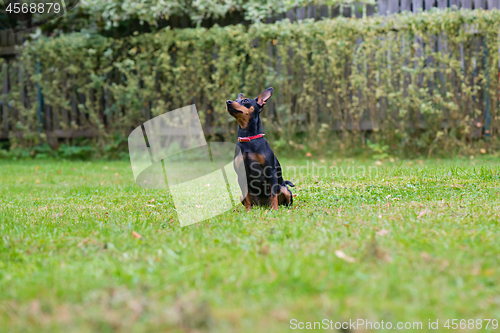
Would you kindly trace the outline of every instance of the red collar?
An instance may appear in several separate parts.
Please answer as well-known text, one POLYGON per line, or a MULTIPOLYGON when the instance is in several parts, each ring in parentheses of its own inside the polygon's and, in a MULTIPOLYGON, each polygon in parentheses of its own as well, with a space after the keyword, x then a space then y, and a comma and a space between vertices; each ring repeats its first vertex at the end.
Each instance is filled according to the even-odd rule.
POLYGON ((265 134, 258 134, 258 135, 247 137, 238 137, 238 141, 241 142, 249 142, 255 139, 259 138, 264 137, 265 134))

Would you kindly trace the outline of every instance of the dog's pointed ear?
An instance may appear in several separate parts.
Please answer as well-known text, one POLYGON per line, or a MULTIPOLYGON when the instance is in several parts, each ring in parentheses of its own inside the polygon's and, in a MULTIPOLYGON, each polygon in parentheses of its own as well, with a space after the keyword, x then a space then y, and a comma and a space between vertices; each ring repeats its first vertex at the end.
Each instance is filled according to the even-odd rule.
POLYGON ((245 98, 243 94, 241 93, 240 93, 237 98, 238 99, 244 99, 245 98))
POLYGON ((273 93, 273 89, 274 88, 270 87, 261 92, 260 94, 256 99, 258 105, 263 106, 272 95, 273 93))

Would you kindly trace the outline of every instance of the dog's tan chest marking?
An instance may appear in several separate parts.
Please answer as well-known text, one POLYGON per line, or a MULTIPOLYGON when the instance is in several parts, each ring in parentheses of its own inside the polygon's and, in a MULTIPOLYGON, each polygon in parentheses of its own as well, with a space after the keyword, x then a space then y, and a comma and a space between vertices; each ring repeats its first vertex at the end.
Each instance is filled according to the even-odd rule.
POLYGON ((266 164, 266 160, 265 155, 257 153, 249 153, 248 155, 250 159, 257 162, 262 165, 262 166, 266 164))

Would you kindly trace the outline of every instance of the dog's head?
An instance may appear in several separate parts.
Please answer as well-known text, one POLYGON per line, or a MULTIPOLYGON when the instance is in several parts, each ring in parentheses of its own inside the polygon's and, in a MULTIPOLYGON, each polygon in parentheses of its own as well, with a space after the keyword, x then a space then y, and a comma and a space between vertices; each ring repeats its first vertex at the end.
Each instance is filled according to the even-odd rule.
POLYGON ((246 98, 240 93, 235 101, 229 100, 226 101, 226 106, 227 110, 231 116, 235 118, 241 128, 244 130, 257 124, 261 112, 268 99, 272 96, 273 91, 272 87, 266 89, 261 93, 254 99, 250 98, 246 98))

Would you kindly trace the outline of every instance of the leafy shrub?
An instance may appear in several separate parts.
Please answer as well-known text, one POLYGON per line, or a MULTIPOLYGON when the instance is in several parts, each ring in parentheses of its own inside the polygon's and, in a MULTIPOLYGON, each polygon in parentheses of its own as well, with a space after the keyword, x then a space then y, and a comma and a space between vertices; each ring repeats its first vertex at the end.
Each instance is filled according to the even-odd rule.
POLYGON ((383 143, 381 143, 383 144, 371 142, 368 138, 367 143, 367 145, 372 152, 373 153, 371 157, 375 159, 385 159, 391 156, 388 152, 390 147, 387 145, 383 143))
POLYGON ((7 146, 0 150, 0 159, 11 159, 15 160, 36 158, 37 159, 45 159, 51 157, 57 156, 57 152, 52 150, 50 146, 46 143, 33 147, 12 147, 10 150, 7 146))
POLYGON ((94 150, 92 147, 88 146, 71 146, 64 144, 63 144, 59 147, 58 152, 60 157, 68 159, 80 159, 84 160, 89 159, 92 155, 94 150))

